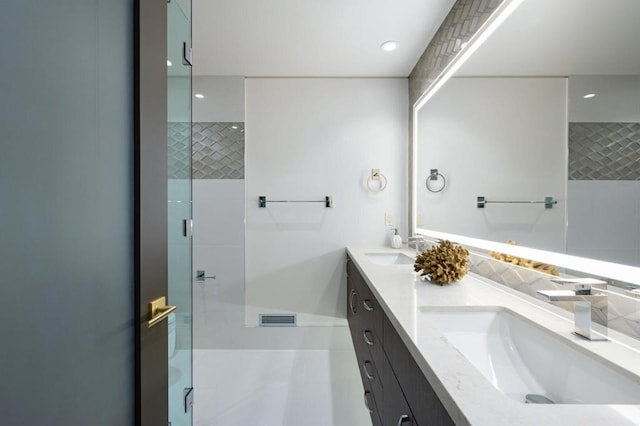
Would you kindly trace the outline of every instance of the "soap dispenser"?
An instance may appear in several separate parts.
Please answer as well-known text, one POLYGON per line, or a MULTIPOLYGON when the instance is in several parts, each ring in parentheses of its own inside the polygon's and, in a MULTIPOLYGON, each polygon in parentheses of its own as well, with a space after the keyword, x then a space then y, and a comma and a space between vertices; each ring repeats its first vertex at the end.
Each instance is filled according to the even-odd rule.
POLYGON ((391 247, 397 249, 401 248, 402 246, 402 239, 399 233, 397 228, 394 228, 394 234, 391 238, 391 247))

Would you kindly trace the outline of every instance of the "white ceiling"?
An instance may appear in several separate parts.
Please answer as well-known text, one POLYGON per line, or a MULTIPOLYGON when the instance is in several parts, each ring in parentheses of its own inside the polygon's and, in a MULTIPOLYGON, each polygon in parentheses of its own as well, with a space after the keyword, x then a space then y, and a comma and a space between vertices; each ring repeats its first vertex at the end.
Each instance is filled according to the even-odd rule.
POLYGON ((284 76, 289 77, 407 77, 452 6, 455 0, 193 0, 193 21, 194 75, 284 76), (383 52, 379 46, 386 40, 399 41, 399 49, 393 52, 383 52))
POLYGON ((563 76, 573 75, 640 74, 640 0, 524 0, 517 10, 513 13, 461 68, 456 75, 465 76, 499 75, 506 76, 530 75, 563 76))

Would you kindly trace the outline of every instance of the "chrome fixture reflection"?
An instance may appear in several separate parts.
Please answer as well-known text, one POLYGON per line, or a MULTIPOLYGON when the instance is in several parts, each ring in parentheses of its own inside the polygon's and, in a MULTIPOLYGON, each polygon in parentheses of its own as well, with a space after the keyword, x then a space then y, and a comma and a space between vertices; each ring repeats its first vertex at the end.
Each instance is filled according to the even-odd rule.
POLYGON ((482 196, 477 196, 477 208, 484 208, 486 204, 544 204, 546 209, 550 209, 554 207, 552 206, 559 203, 551 197, 545 197, 543 201, 492 201, 486 200, 486 197, 482 196))
POLYGON ((422 236, 416 235, 418 236, 414 236, 408 237, 408 246, 411 247, 415 247, 416 251, 416 252, 420 253, 425 250, 426 246, 426 239, 422 236))
POLYGON ((431 169, 430 174, 427 178, 425 184, 426 188, 431 192, 436 193, 440 192, 445 189, 446 185, 446 178, 440 173, 439 173, 438 169, 431 169), (431 183, 439 181, 439 177, 442 179, 442 183, 438 189, 436 185, 436 189, 432 188, 431 183))

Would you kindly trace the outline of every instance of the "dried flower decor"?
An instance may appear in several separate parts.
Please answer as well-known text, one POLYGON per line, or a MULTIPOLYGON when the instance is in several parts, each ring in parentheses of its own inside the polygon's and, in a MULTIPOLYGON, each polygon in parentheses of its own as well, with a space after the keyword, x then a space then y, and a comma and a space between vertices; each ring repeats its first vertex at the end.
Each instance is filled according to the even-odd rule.
POLYGON ((442 285, 460 280, 468 273, 468 250, 463 247, 455 245, 449 241, 441 241, 438 245, 418 255, 414 264, 414 271, 419 272, 421 276, 428 276, 430 280, 442 285))

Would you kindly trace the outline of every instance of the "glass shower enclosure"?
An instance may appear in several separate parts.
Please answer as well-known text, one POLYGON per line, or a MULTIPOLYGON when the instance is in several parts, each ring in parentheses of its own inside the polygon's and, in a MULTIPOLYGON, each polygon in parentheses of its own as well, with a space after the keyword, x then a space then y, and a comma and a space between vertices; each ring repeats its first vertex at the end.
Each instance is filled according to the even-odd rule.
POLYGON ((178 307, 174 316, 169 318, 169 396, 169 418, 171 426, 192 426, 192 379, 193 375, 192 348, 192 247, 191 229, 192 207, 191 156, 191 66, 190 62, 191 28, 191 0, 168 0, 167 80, 168 96, 168 249, 168 293, 169 303, 178 307))

